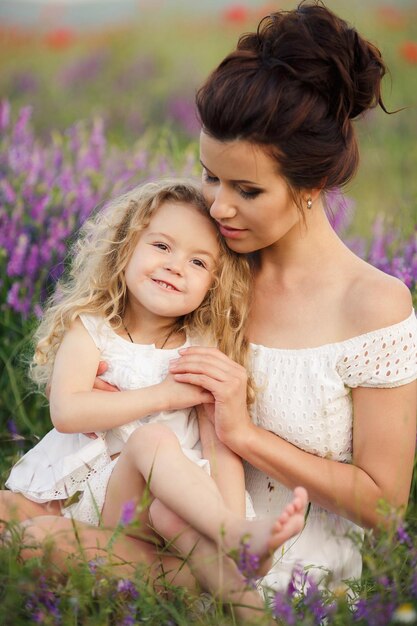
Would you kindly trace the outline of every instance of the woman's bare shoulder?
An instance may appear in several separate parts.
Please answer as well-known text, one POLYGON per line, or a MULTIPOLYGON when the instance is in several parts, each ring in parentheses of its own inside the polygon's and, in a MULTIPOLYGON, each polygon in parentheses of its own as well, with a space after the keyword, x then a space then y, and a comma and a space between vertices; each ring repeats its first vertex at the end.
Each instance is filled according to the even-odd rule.
POLYGON ((406 285, 398 279, 381 271, 362 260, 348 282, 344 300, 344 308, 347 321, 355 336, 396 324, 407 319, 410 315, 413 306, 411 294, 406 285))

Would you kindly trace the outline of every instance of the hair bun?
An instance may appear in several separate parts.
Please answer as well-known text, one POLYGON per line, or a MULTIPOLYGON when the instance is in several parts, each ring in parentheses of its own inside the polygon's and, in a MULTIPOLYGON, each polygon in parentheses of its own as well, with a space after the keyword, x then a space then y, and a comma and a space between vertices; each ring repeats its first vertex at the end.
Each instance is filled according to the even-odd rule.
POLYGON ((382 77, 387 72, 380 53, 375 46, 361 37, 356 30, 318 1, 312 2, 302 2, 296 11, 272 13, 261 21, 257 34, 244 35, 239 42, 239 49, 257 53, 260 67, 268 71, 278 71, 283 78, 294 79, 318 92, 327 105, 329 114, 339 119, 343 126, 350 119, 379 104, 383 107, 380 90, 382 77))

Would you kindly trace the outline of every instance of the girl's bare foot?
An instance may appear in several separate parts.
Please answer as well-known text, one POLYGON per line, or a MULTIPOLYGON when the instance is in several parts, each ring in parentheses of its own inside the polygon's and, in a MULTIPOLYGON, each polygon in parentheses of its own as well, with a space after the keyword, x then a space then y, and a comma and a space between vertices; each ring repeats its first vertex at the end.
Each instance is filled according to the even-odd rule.
POLYGON ((232 541, 236 541, 236 533, 241 533, 238 540, 239 548, 234 547, 230 552, 234 559, 241 565, 241 569, 251 569, 253 575, 260 576, 264 575, 270 568, 273 553, 289 539, 300 532, 304 525, 304 518, 308 501, 307 491, 302 487, 296 487, 293 499, 275 520, 267 519, 251 521, 249 519, 229 533, 225 532, 225 547, 232 541))

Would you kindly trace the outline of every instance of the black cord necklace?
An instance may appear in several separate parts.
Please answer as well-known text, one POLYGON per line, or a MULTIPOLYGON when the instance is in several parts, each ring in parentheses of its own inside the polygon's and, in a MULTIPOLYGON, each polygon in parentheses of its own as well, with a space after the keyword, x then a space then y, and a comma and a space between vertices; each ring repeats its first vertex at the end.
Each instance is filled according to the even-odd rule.
MULTIPOLYGON (((159 349, 163 349, 166 344, 171 336, 176 332, 176 327, 172 328, 166 337, 163 343, 159 349)), ((127 334, 131 342, 131 343, 135 343, 130 333, 123 320, 122 319, 122 323, 123 327, 127 334)), ((155 346, 156 348, 156 343, 155 346)))

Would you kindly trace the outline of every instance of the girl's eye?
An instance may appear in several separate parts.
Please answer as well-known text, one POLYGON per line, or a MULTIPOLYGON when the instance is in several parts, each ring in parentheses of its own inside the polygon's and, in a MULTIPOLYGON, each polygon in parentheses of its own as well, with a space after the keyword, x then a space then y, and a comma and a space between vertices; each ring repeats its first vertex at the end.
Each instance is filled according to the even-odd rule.
POLYGON ((165 251, 168 251, 169 249, 168 245, 164 243, 160 242, 155 242, 157 243, 152 244, 153 246, 165 251))
POLYGON ((241 188, 238 188, 238 193, 245 199, 253 199, 260 195, 261 192, 262 191, 258 190, 247 191, 241 188))
POLYGON ((206 268, 206 266, 204 262, 202 260, 198 259, 192 259, 192 263, 197 266, 200 267, 206 268))

